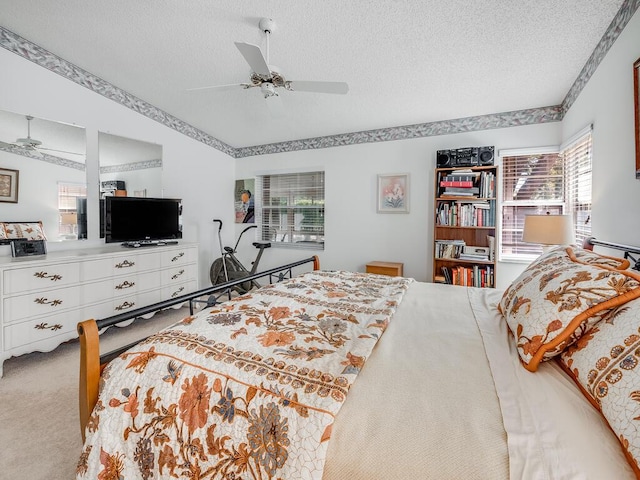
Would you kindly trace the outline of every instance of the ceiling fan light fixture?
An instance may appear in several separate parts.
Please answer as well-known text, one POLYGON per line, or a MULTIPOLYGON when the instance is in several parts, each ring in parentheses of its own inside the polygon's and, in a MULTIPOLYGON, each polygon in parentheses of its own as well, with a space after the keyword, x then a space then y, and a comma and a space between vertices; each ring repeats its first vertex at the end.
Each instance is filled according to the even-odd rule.
POLYGON ((265 99, 273 96, 278 96, 278 94, 275 89, 274 85, 270 82, 264 82, 259 86, 261 87, 261 91, 265 99))

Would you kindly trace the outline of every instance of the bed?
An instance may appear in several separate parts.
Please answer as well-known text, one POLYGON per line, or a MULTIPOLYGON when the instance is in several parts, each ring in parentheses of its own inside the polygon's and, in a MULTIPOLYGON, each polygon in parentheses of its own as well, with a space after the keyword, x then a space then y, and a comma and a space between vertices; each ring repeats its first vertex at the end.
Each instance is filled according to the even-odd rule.
POLYGON ((103 323, 90 320, 79 325, 82 346, 80 396, 81 428, 85 442, 77 469, 77 478, 351 479, 426 478, 530 479, 637 478, 640 436, 634 432, 640 417, 640 377, 636 378, 634 361, 640 354, 640 274, 630 269, 629 261, 574 246, 555 249, 536 260, 505 292, 417 282, 410 279, 352 272, 318 270, 317 258, 313 270, 197 312, 115 356, 107 354, 108 365, 101 367, 96 347, 103 323))

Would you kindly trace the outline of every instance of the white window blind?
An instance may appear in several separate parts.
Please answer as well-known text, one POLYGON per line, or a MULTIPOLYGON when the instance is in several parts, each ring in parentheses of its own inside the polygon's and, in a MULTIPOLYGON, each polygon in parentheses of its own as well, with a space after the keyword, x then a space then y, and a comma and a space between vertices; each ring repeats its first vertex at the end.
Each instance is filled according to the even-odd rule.
POLYGON ((261 240, 270 241, 275 246, 285 246, 299 248, 324 249, 325 192, 324 171, 296 173, 258 176, 256 180, 256 222, 258 226, 258 235, 261 240))
POLYGON ((502 157, 502 215, 501 252, 503 258, 530 258, 542 253, 541 245, 522 242, 522 233, 525 215, 560 214, 573 214, 576 243, 581 244, 583 240, 591 235, 591 129, 557 152, 531 153, 519 155, 506 155, 502 157))
POLYGON ((592 187, 592 154, 591 135, 590 131, 565 147, 562 152, 563 159, 566 166, 566 179, 567 201, 573 216, 577 245, 582 245, 585 239, 591 237, 592 187))

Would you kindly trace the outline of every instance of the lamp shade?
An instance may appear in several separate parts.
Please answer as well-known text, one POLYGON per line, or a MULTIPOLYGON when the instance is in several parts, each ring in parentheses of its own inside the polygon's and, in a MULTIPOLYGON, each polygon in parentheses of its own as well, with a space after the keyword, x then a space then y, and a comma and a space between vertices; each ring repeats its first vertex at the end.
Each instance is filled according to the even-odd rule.
POLYGON ((523 234, 522 238, 523 242, 540 244, 545 245, 566 245, 574 242, 573 220, 571 215, 548 215, 529 215, 525 216, 523 234))

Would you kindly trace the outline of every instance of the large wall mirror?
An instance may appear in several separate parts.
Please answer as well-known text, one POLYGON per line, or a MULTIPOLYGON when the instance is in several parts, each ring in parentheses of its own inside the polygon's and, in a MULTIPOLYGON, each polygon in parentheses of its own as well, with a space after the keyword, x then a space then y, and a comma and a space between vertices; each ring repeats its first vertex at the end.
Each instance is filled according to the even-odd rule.
POLYGON ((100 195, 102 206, 104 197, 111 195, 143 197, 162 197, 162 145, 155 144, 121 136, 100 132, 98 137, 99 149, 100 195))
POLYGON ((17 182, 12 191, 12 202, 0 203, 0 221, 25 222, 42 221, 48 241, 69 241, 78 239, 77 222, 77 207, 79 200, 86 196, 86 137, 84 128, 55 121, 39 118, 23 113, 0 111, 0 172, 17 172, 7 179, 17 182))
POLYGON ((636 179, 640 179, 640 57, 634 64, 634 97, 635 119, 635 135, 636 157, 636 179))

